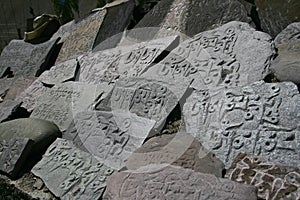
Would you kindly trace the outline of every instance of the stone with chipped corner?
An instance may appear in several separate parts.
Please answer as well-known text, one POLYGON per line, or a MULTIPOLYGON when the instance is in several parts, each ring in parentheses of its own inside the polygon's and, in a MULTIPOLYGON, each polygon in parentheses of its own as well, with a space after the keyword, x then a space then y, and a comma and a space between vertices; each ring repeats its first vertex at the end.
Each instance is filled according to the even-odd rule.
POLYGON ((218 178, 214 175, 195 172, 193 170, 172 166, 155 166, 147 166, 144 170, 132 171, 126 171, 115 173, 107 179, 107 188, 104 194, 103 200, 124 200, 147 199, 170 199, 193 200, 217 200, 221 199, 232 200, 253 200, 257 199, 257 192, 255 187, 238 183, 225 179, 218 178))
POLYGON ((69 141, 62 139, 57 139, 48 149, 40 162, 36 164, 32 170, 32 173, 42 179, 49 190, 57 197, 63 200, 72 199, 98 199, 101 197, 106 186, 106 178, 113 173, 114 170, 99 162, 91 155, 78 149, 69 141))
POLYGON ((218 92, 213 92, 206 90, 199 90, 193 93, 188 99, 183 109, 184 119, 186 124, 187 132, 195 136, 203 146, 216 155, 225 165, 227 169, 231 164, 239 152, 245 152, 276 163, 300 167, 299 156, 300 139, 299 122, 300 96, 296 85, 290 82, 278 83, 265 83, 261 81, 249 85, 232 89, 222 90, 218 92))

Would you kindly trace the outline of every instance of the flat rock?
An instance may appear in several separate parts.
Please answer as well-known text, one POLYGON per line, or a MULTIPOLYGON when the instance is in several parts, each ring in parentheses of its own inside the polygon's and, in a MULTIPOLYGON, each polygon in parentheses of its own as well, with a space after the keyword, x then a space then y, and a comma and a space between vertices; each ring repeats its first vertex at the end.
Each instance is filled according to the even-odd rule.
POLYGON ((144 37, 144 34, 148 34, 149 36, 160 35, 162 36, 172 34, 172 30, 173 31, 179 32, 191 37, 199 33, 207 30, 216 24, 220 25, 232 21, 237 21, 250 22, 251 20, 247 15, 247 11, 244 5, 237 0, 225 0, 221 2, 217 0, 162 0, 148 13, 144 17, 134 28, 160 27, 162 30, 155 32, 158 30, 149 33, 145 32, 139 37, 144 37))
POLYGON ((283 2, 280 0, 267 0, 269 1, 261 0, 255 0, 255 4, 257 8, 258 16, 260 21, 261 27, 263 31, 268 33, 273 37, 274 37, 279 33, 287 26, 292 23, 295 22, 299 21, 300 17, 299 9, 300 7, 300 2, 297 0, 292 0, 283 2))
POLYGON ((115 169, 120 169, 125 166, 125 162, 134 151, 141 146, 144 141, 153 127, 155 122, 151 120, 139 117, 134 114, 125 112, 110 112, 88 111, 78 113, 74 118, 74 122, 77 129, 78 137, 81 141, 83 146, 94 156, 101 162, 115 169))
POLYGON ((175 49, 163 60, 158 64, 150 68, 143 75, 144 77, 155 76, 160 77, 161 80, 168 80, 172 79, 179 84, 182 82, 177 78, 189 80, 193 80, 192 87, 198 89, 208 88, 210 90, 218 90, 222 88, 228 88, 245 85, 262 79, 269 74, 269 66, 276 52, 270 36, 264 33, 256 31, 247 24, 240 22, 230 22, 218 28, 198 34, 191 39, 185 41, 175 49))
POLYGON ((114 83, 120 78, 131 77, 135 77, 139 76, 158 59, 164 51, 169 51, 173 49, 178 42, 178 36, 172 36, 147 42, 140 43, 135 45, 131 45, 119 47, 112 49, 97 52, 88 54, 80 58, 80 67, 81 65, 79 81, 92 83, 96 84, 101 82, 114 83))
POLYGON ((114 170, 99 162, 89 154, 78 149, 69 141, 62 139, 57 139, 48 149, 42 159, 32 170, 33 174, 41 178, 52 193, 57 197, 63 200, 66 199, 99 199, 102 195, 106 185, 106 177, 112 174, 114 170))
POLYGON ((22 168, 24 163, 25 163, 30 151, 33 145, 33 141, 27 138, 12 138, 10 139, 0 139, 0 171, 5 173, 12 177, 16 177, 22 168))
POLYGON ((209 152, 193 137, 189 134, 182 132, 180 132, 173 135, 169 135, 165 134, 160 136, 154 137, 150 139, 146 142, 130 156, 126 163, 127 169, 131 170, 135 170, 143 167, 148 165, 161 164, 169 164, 185 168, 189 168, 197 172, 208 173, 216 175, 218 177, 222 177, 222 171, 224 168, 224 164, 213 154, 209 152))
POLYGON ((296 86, 291 83, 266 83, 260 81, 244 87, 240 87, 233 89, 222 90, 218 92, 210 92, 207 90, 200 90, 195 92, 188 98, 183 110, 187 132, 195 136, 203 146, 216 155, 224 163, 227 169, 231 164, 239 152, 246 152, 252 155, 277 163, 299 167, 299 148, 300 142, 298 121, 299 123, 300 96, 296 86))
POLYGON ((5 100, 4 102, 0 103, 0 122, 2 122, 9 119, 13 114, 15 111, 16 113, 17 108, 19 108, 22 102, 14 100, 5 100))
POLYGON ((213 175, 199 173, 189 169, 171 166, 166 167, 158 166, 154 166, 153 168, 149 167, 143 171, 127 171, 115 173, 107 179, 107 188, 102 199, 109 200, 154 199, 173 199, 192 200, 207 199, 211 200, 228 199, 251 200, 257 199, 255 187, 233 182, 229 180, 218 178, 213 175))
POLYGON ((299 76, 300 70, 300 60, 299 56, 300 52, 300 22, 296 23, 293 23, 288 26, 280 33, 279 33, 275 39, 275 43, 278 50, 279 55, 274 62, 271 67, 277 79, 281 81, 291 81, 297 84, 300 84, 300 80, 299 76))
POLYGON ((271 162, 267 162, 263 161, 256 157, 250 156, 244 153, 240 153, 236 158, 230 168, 226 174, 226 177, 232 180, 237 182, 255 186, 258 190, 258 198, 269 200, 274 199, 300 199, 300 169, 286 166, 277 165, 271 162))
POLYGON ((3 50, 0 57, 0 68, 10 68, 10 72, 11 70, 15 76, 38 76, 49 67, 49 59, 51 55, 55 45, 57 43, 57 39, 54 39, 41 44, 37 44, 33 45, 34 44, 27 43, 22 40, 12 40, 3 50))

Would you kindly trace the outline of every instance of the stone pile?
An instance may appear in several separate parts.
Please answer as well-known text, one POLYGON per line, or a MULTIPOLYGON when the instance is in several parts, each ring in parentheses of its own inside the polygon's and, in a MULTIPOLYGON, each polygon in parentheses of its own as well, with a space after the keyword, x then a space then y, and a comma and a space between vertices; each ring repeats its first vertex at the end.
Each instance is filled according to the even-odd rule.
POLYGON ((39 44, 31 44, 18 40, 11 41, 0 55, 0 193, 2 185, 16 190, 29 198, 52 199, 109 199, 114 200, 135 199, 217 199, 241 199, 245 200, 260 199, 300 199, 300 124, 299 63, 299 22, 291 23, 298 19, 294 11, 295 2, 286 3, 280 8, 275 0, 267 4, 263 1, 226 0, 221 2, 202 0, 161 0, 136 26, 136 35, 125 33, 110 37, 126 28, 134 7, 134 0, 117 0, 79 20, 64 25, 46 42, 39 44), (281 11, 277 24, 269 18, 281 11), (158 27, 155 29, 139 29, 150 25, 158 27))

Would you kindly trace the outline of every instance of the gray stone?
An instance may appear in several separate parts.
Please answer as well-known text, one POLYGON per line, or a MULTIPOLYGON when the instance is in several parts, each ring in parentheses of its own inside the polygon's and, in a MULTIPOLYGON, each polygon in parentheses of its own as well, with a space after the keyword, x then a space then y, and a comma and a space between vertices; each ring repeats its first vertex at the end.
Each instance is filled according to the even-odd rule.
POLYGON ((81 67, 79 80, 83 82, 93 83, 96 84, 101 82, 114 83, 120 78, 129 77, 135 77, 139 76, 149 67, 150 67, 163 52, 172 50, 178 42, 178 37, 174 36, 171 37, 163 38, 147 42, 141 43, 134 45, 125 46, 119 47, 112 49, 88 54, 80 58, 80 65, 81 67))
POLYGON ((76 59, 73 59, 66 61, 58 64, 58 65, 52 67, 49 71, 45 71, 39 78, 40 81, 45 84, 50 85, 54 85, 72 80, 74 80, 79 69, 79 66, 76 59))
POLYGON ((39 76, 42 72, 46 70, 48 66, 48 60, 50 56, 57 41, 58 40, 54 39, 41 44, 37 44, 33 45, 34 44, 27 43, 22 40, 12 40, 3 50, 0 57, 0 68, 8 68, 12 71, 15 76, 39 76))
POLYGON ((134 114, 125 112, 109 112, 89 111, 79 113, 75 116, 74 120, 78 135, 84 147, 101 162, 112 168, 119 170, 125 166, 125 162, 134 151, 141 146, 144 141, 153 127, 155 122, 152 120, 146 119, 139 117, 134 114))
POLYGON ((300 167, 299 156, 300 137, 299 126, 299 122, 300 96, 296 86, 291 83, 265 83, 261 81, 244 87, 240 87, 233 89, 222 90, 218 92, 211 92, 207 90, 199 90, 195 92, 188 98, 183 110, 187 131, 196 137, 204 147, 216 154, 219 159, 224 162, 226 167, 229 168, 232 162, 239 152, 245 152, 276 163, 300 167))
POLYGON ((106 177, 113 173, 113 169, 110 168, 99 162, 89 154, 78 149, 69 141, 62 139, 57 139, 48 149, 43 158, 32 170, 33 174, 41 178, 52 193, 56 196, 63 200, 66 199, 99 199, 102 195, 106 185, 106 177))
POLYGON ((282 2, 281 0, 267 0, 269 1, 261 0, 255 0, 255 4, 257 8, 258 15, 261 26, 262 29, 273 37, 274 37, 280 32, 287 26, 292 23, 295 22, 299 21, 300 17, 299 9, 300 7, 300 3, 298 0, 294 0, 286 1, 282 2))
POLYGON ((0 171, 1 171, 7 174, 12 177, 16 177, 19 173, 26 160, 31 149, 33 144, 33 141, 27 138, 13 138, 8 140, 4 139, 0 139, 0 171))
POLYGON ((12 116, 15 111, 16 113, 17 108, 19 108, 22 102, 13 100, 5 100, 4 102, 0 103, 0 122, 2 122, 9 119, 12 116))
POLYGON ((300 22, 291 24, 279 34, 277 36, 275 39, 275 44, 278 50, 279 55, 275 60, 271 67, 277 79, 281 81, 291 81, 297 84, 300 84, 300 80, 299 76, 300 70, 300 60, 299 56, 300 52, 300 22))
POLYGON ((226 174, 226 177, 232 180, 237 182, 246 184, 256 186, 258 190, 258 197, 261 199, 271 200, 272 199, 300 199, 300 169, 286 166, 280 166, 270 162, 265 162, 256 157, 249 156, 244 153, 240 153, 236 158, 233 163, 233 164, 226 174))
POLYGON ((166 167, 158 166, 150 167, 150 166, 142 171, 127 171, 115 173, 107 179, 107 188, 102 199, 110 200, 159 199, 170 199, 193 200, 217 200, 221 199, 232 200, 253 200, 257 199, 255 187, 233 182, 229 180, 218 178, 213 175, 208 174, 204 174, 187 169, 171 166, 166 167))
POLYGON ((61 137, 61 133, 56 125, 48 121, 37 119, 24 118, 22 119, 17 119, 6 122, 0 123, 0 140, 11 140, 15 138, 24 138, 24 139, 28 138, 34 142, 31 153, 37 156, 42 154, 47 148, 57 137, 61 137))
POLYGON ((179 132, 178 134, 172 135, 165 134, 160 136, 154 137, 150 139, 145 143, 130 156, 126 163, 127 169, 131 170, 135 170, 148 165, 161 164, 169 164, 186 168, 189 168, 197 172, 208 173, 213 174, 219 177, 222 177, 222 171, 224 168, 224 164, 213 154, 209 152, 193 137, 189 134, 183 132, 179 132))
MULTIPOLYGON (((8 83, 7 87, 9 87, 6 94, 5 95, 5 99, 14 99, 19 95, 33 83, 37 78, 38 77, 28 77, 18 76, 20 77, 15 77, 7 79, 8 83), (8 81, 9 80, 11 81, 8 81)), ((2 80, 1 78, 0 81, 2 80)))
POLYGON ((200 89, 207 88, 211 90, 217 90, 223 88, 229 88, 237 86, 242 86, 262 79, 269 74, 269 66, 276 52, 270 36, 264 33, 256 31, 247 24, 240 22, 230 22, 216 29, 200 33, 191 39, 184 42, 177 48, 170 53, 161 63, 150 68, 143 76, 158 76, 161 80, 170 79, 174 79, 180 85, 179 77, 189 80, 193 80, 192 87, 196 89, 200 89))
POLYGON ((4 78, 0 79, 0 95, 3 99, 9 90, 11 84, 13 80, 14 79, 8 78, 4 78))
MULTIPOLYGON (((164 30, 156 32, 156 30, 148 35, 168 35, 173 32, 169 31, 175 31, 183 33, 191 37, 199 33, 207 30, 216 24, 220 25, 232 21, 237 21, 250 22, 251 20, 247 15, 247 11, 243 4, 236 0, 225 0, 221 2, 217 0, 162 0, 148 13, 144 17, 135 27, 136 28, 159 27, 164 30)), ((142 34, 140 37, 144 37, 142 34)))

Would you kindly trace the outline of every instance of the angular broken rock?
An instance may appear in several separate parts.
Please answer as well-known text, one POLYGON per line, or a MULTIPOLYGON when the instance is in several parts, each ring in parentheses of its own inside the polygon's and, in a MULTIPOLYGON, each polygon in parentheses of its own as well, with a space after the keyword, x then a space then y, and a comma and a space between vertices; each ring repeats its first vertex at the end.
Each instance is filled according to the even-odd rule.
POLYGON ((79 80, 83 82, 93 83, 95 84, 103 82, 111 83, 115 83, 119 78, 131 77, 135 77, 139 76, 159 58, 164 51, 171 51, 175 46, 178 42, 178 36, 173 36, 133 45, 119 47, 112 49, 88 54, 80 58, 80 76, 79 80))
POLYGON ((209 152, 196 140, 189 134, 183 132, 179 132, 178 134, 172 135, 165 134, 160 136, 154 137, 150 139, 145 143, 130 156, 126 163, 127 169, 131 170, 135 170, 143 167, 148 165, 163 164, 168 164, 178 166, 185 168, 189 168, 197 172, 208 173, 216 175, 218 177, 222 177, 222 171, 224 168, 224 164, 213 154, 209 152))
POLYGON ((245 152, 273 162, 299 167, 300 165, 299 158, 300 137, 299 122, 300 96, 297 87, 292 83, 265 83, 261 81, 243 87, 239 87, 232 89, 222 90, 218 92, 211 92, 207 90, 200 90, 196 91, 188 98, 183 110, 187 132, 195 136, 203 146, 216 155, 225 165, 228 168, 239 152, 245 152))
POLYGON ((286 166, 275 165, 274 163, 269 162, 265 162, 255 157, 249 156, 244 153, 240 153, 236 158, 227 173, 226 177, 232 180, 237 182, 246 184, 256 186, 258 190, 258 197, 261 199, 271 200, 272 199, 300 199, 300 169, 286 166))
MULTIPOLYGON (((176 81, 179 77, 194 81, 191 86, 196 89, 200 89, 207 88, 211 90, 216 90, 222 88, 228 88, 238 86, 243 86, 250 83, 261 80, 269 74, 269 68, 271 61, 275 55, 275 49, 270 36, 264 33, 256 31, 248 24, 240 22, 230 22, 218 28, 198 34, 191 39, 185 41, 175 49, 162 61, 158 64, 150 68, 142 75, 145 77, 156 76, 163 80, 168 79, 173 79, 176 81)), ((181 81, 177 81, 179 85, 181 81)))
POLYGON ((101 162, 115 169, 120 169, 125 166, 125 162, 131 154, 133 152, 143 144, 144 140, 148 137, 150 130, 153 128, 155 121, 139 117, 134 114, 125 112, 109 112, 87 111, 86 112, 78 113, 73 120, 77 129, 78 136, 85 148, 101 162))
POLYGON ((69 141, 62 139, 57 139, 48 149, 43 158, 32 170, 33 174, 41 178, 52 193, 57 197, 64 200, 67 199, 99 199, 102 195, 106 185, 106 178, 113 173, 113 169, 110 168, 99 162, 91 155, 78 149, 69 141))
POLYGON ((22 102, 21 101, 11 100, 5 100, 4 102, 0 103, 0 122, 2 122, 9 119, 16 111, 18 107, 19 108, 22 102))
POLYGON ((5 173, 14 178, 19 175, 20 170, 21 171, 24 164, 25 163, 31 149, 33 145, 33 141, 27 138, 21 138, 1 139, 0 137, 0 171, 4 172, 5 173))
POLYGON ((33 44, 27 43, 22 40, 12 40, 3 50, 0 57, 0 68, 10 68, 10 72, 11 70, 15 76, 38 76, 49 67, 49 59, 58 40, 54 39, 41 44, 33 44))
POLYGON ((17 77, 13 77, 9 86, 9 89, 5 96, 5 99, 14 99, 18 96, 32 84, 37 78, 38 77, 28 77, 21 76, 17 77))
POLYGON ((192 200, 217 200, 221 199, 232 200, 253 200, 257 199, 256 188, 252 186, 249 186, 224 179, 218 178, 213 175, 196 172, 192 170, 173 166, 164 167, 160 166, 156 169, 157 166, 149 166, 142 171, 127 171, 115 173, 107 179, 107 188, 103 197, 104 200, 124 200, 147 199, 169 199, 192 200))
MULTIPOLYGON (((134 28, 160 27, 162 30, 157 33, 156 32, 148 34, 157 35, 155 34, 163 36, 167 34, 166 32, 171 30, 175 31, 180 32, 191 37, 199 33, 207 30, 214 25, 219 25, 224 24, 231 21, 237 21, 250 22, 251 20, 247 15, 247 11, 243 4, 236 0, 226 0, 222 1, 214 0, 165 0, 161 1, 151 10, 145 16, 134 28)), ((143 38, 143 35, 139 36, 143 38)))

